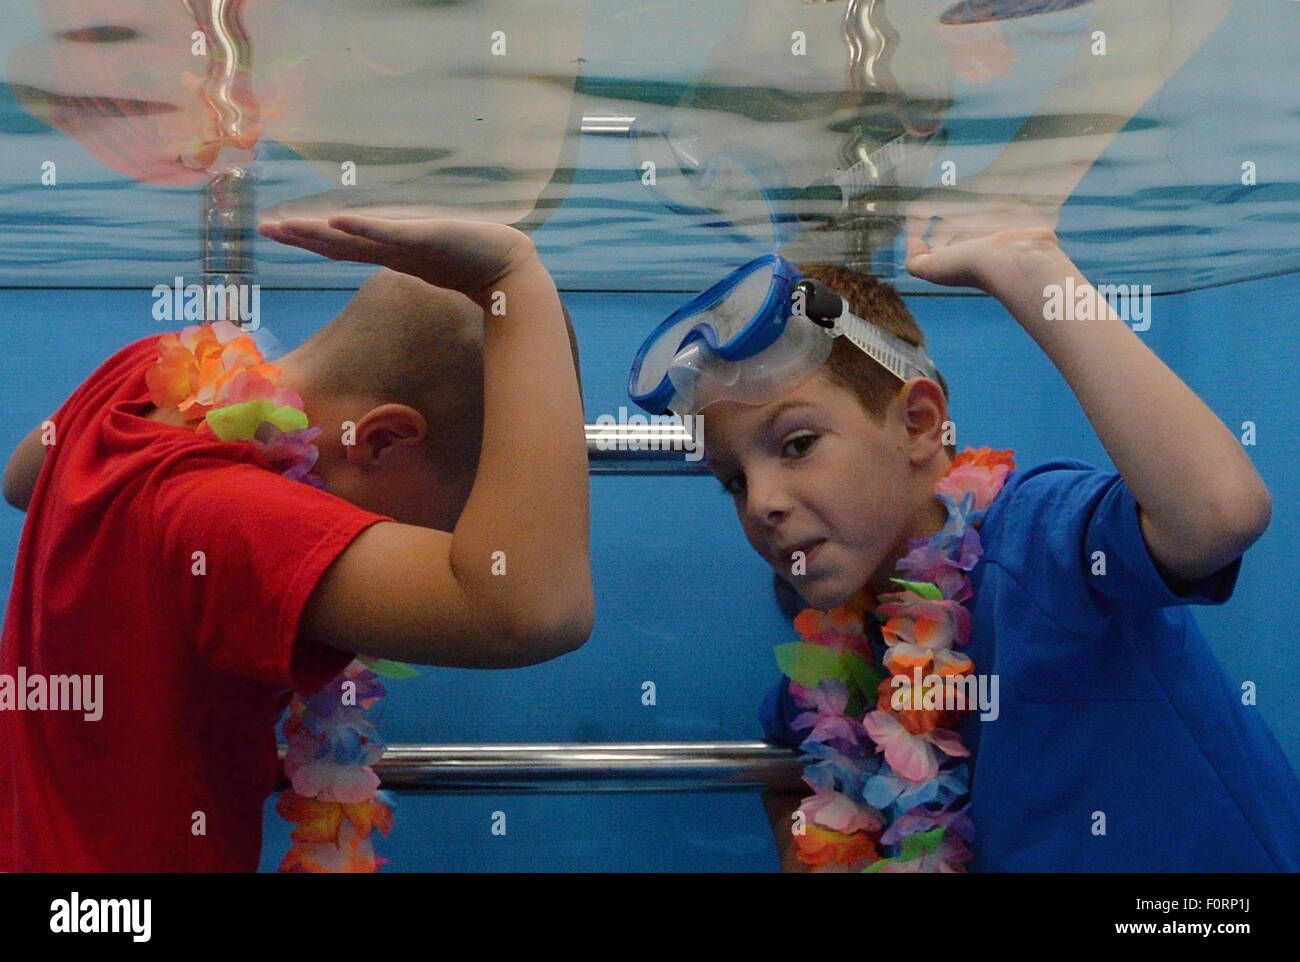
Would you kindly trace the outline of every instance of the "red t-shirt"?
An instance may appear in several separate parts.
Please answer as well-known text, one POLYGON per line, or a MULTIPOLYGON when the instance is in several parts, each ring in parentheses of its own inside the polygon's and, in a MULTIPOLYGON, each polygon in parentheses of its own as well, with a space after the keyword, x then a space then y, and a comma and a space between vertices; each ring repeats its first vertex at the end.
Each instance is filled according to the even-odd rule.
POLYGON ((98 720, 86 720, 84 710, 0 710, 0 869, 7 871, 255 871, 259 860, 263 805, 279 774, 274 725, 293 691, 312 695, 345 668, 354 654, 295 638, 304 604, 327 567, 364 528, 388 519, 307 484, 282 478, 251 444, 200 438, 193 429, 149 421, 145 370, 157 358, 157 334, 124 347, 101 365, 52 417, 56 431, 28 509, 0 644, 0 673, 18 682, 20 666, 28 676, 102 675, 98 720), (197 812, 206 816, 205 834, 196 834, 197 812))

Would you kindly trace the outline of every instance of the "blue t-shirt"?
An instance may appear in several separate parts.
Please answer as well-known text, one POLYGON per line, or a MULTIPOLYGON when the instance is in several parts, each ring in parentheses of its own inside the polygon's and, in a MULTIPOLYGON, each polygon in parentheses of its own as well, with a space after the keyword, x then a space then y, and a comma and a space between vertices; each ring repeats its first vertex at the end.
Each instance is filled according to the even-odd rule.
MULTIPOLYGON (((1122 476, 1070 458, 1012 472, 979 528, 985 553, 971 574, 972 637, 967 652, 979 672, 999 675, 999 716, 985 722, 972 712, 959 724, 963 742, 970 750, 971 812, 976 831, 971 871, 1173 872, 1300 871, 1300 780, 1253 705, 1243 705, 1241 689, 1227 678, 1185 605, 1222 603, 1232 597, 1242 558, 1176 594, 1154 565, 1140 528, 1137 502, 1122 476), (1094 552, 1104 552, 1105 574, 1094 574, 1094 552), (1105 834, 1094 834, 1095 813, 1103 813, 1105 834)), ((765 699, 760 715, 767 738, 797 746, 809 732, 791 730, 790 720, 799 713, 784 679, 765 699)), ((878 661, 885 649, 876 620, 867 618, 878 661)))

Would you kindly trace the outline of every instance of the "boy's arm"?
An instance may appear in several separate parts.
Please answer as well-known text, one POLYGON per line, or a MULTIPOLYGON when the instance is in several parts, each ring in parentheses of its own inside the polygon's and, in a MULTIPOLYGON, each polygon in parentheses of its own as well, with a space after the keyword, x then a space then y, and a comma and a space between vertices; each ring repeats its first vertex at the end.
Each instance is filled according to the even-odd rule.
POLYGON ((591 633, 594 605, 590 572, 588 471, 581 402, 563 314, 556 287, 527 235, 502 225, 450 220, 394 221, 362 217, 335 217, 329 221, 293 221, 260 227, 266 236, 332 257, 378 263, 468 296, 484 309, 484 412, 482 449, 473 489, 452 533, 387 522, 375 524, 358 536, 322 578, 303 615, 302 630, 312 640, 348 650, 432 664, 471 667, 507 667, 535 663, 580 646, 591 633))
POLYGON ((26 511, 44 463, 47 449, 41 442, 42 428, 38 425, 18 444, 8 461, 3 476, 3 496, 6 502, 22 511, 26 511))
POLYGON ((1189 583, 1214 573, 1241 555, 1268 528, 1272 498, 1241 444, 1219 418, 1155 355, 1092 287, 1061 249, 1054 232, 1013 229, 927 251, 920 240, 909 241, 907 267, 916 276, 936 283, 978 287, 997 297, 1058 368, 1074 392, 1107 451, 1138 502, 1141 529, 1157 567, 1189 583), (1076 304, 1082 290, 1097 303, 1098 320, 1044 320, 1048 286, 1064 290, 1073 283, 1076 304))
POLYGON ((526 609, 544 631, 557 626, 574 629, 585 640, 590 633, 594 607, 589 554, 589 472, 581 397, 561 305, 554 280, 533 250, 520 267, 470 296, 484 311, 484 429, 478 472, 472 492, 457 523, 451 560, 459 579, 475 584, 480 596, 501 607, 526 609), (499 551, 506 575, 493 574, 491 560, 499 551), (492 313, 497 303, 505 306, 502 317, 492 313))

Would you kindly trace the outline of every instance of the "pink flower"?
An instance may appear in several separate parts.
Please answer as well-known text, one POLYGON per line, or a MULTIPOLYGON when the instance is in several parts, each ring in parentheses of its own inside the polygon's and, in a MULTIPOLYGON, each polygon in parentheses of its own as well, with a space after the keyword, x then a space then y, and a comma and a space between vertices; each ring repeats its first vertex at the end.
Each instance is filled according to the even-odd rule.
POLYGON ((865 715, 862 725, 876 745, 876 750, 885 754, 886 761, 896 774, 907 781, 919 784, 933 780, 938 774, 939 764, 936 750, 950 756, 966 756, 970 753, 961 743, 958 733, 940 727, 924 734, 913 734, 906 729, 893 713, 876 710, 865 715))
POLYGON ((946 477, 939 481, 935 487, 936 493, 948 495, 959 504, 967 491, 973 492, 975 496, 974 510, 978 511, 986 509, 992 502, 1000 490, 1011 468, 1006 464, 1000 464, 989 467, 969 464, 953 468, 946 477))
POLYGON ((931 600, 923 598, 910 590, 892 593, 888 597, 903 599, 879 604, 877 611, 890 617, 882 627, 883 639, 890 645, 902 642, 927 648, 949 648, 956 644, 966 644, 970 636, 970 612, 956 599, 931 600))
POLYGON ((844 834, 853 834, 862 830, 874 833, 883 827, 883 815, 879 812, 836 790, 817 793, 804 799, 799 806, 809 821, 844 834))
POLYGON ((283 433, 270 422, 263 421, 258 427, 252 440, 271 464, 289 480, 302 480, 315 465, 319 457, 319 449, 312 441, 323 431, 319 426, 283 433))
POLYGON ((291 781, 294 791, 303 796, 317 800, 350 803, 363 802, 372 797, 380 784, 380 779, 369 766, 338 765, 329 758, 316 759, 306 763, 298 763, 286 756, 285 770, 291 781))
POLYGON ((847 686, 839 679, 827 679, 810 691, 804 690, 813 710, 797 715, 791 722, 791 727, 797 730, 812 726, 812 731, 803 741, 807 742, 840 742, 847 748, 863 743, 863 732, 860 723, 855 719, 843 714, 848 702, 847 686))

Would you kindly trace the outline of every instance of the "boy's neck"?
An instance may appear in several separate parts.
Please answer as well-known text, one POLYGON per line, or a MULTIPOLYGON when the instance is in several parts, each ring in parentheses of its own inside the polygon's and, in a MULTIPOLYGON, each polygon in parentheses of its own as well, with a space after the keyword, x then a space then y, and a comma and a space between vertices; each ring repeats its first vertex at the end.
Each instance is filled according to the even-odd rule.
POLYGON ((308 385, 309 380, 305 375, 299 359, 295 357, 295 351, 291 351, 271 362, 281 368, 280 387, 290 389, 298 393, 303 400, 304 409, 308 410, 313 407, 312 400, 309 396, 308 385))
POLYGON ((867 589, 874 594, 898 590, 899 586, 888 579, 898 576, 897 564, 910 550, 909 544, 911 540, 931 538, 947 525, 948 515, 946 507, 934 494, 934 486, 950 472, 953 458, 944 451, 942 467, 928 482, 928 499, 924 506, 924 511, 918 514, 904 542, 877 572, 867 585, 867 589))

